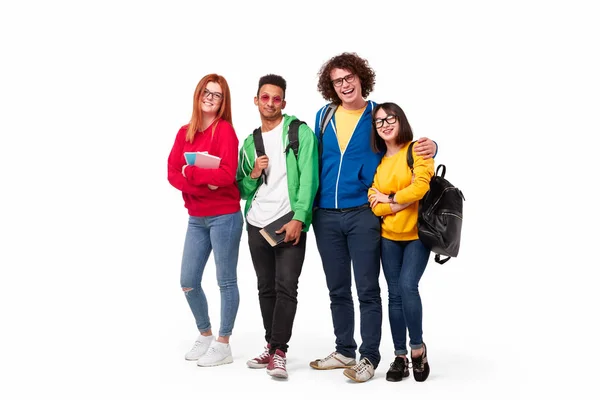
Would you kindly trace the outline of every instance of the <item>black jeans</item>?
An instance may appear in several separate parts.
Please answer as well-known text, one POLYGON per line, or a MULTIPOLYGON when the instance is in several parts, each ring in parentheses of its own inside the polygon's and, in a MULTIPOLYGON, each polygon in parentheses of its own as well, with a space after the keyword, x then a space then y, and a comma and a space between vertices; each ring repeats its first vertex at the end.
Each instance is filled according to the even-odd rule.
POLYGON ((293 323, 296 314, 298 281, 305 256, 306 240, 306 232, 302 232, 299 243, 295 246, 291 242, 272 247, 259 232, 260 228, 248 224, 248 239, 249 247, 258 282, 259 301, 265 332, 265 339, 271 346, 270 352, 274 353, 277 348, 286 353, 291 336, 293 323))

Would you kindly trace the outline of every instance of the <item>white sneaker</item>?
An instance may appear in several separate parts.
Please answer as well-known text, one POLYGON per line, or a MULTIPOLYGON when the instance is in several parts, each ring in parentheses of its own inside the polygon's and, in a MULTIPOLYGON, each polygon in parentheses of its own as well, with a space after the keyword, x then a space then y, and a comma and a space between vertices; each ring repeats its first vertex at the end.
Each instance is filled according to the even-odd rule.
POLYGON ((341 368, 349 368, 357 364, 354 358, 347 357, 337 352, 333 352, 323 359, 318 359, 309 363, 310 366, 315 369, 321 370, 325 370, 341 368))
POLYGON ((371 363, 367 358, 363 358, 360 362, 353 367, 349 369, 344 370, 344 375, 349 378, 357 382, 366 382, 374 376, 374 367, 371 363))
POLYGON ((185 359, 191 361, 198 360, 199 357, 206 353, 211 343, 214 339, 214 335, 206 336, 199 335, 194 344, 191 350, 185 354, 185 359))
POLYGON ((197 362, 198 366, 206 367, 215 366, 231 363, 233 362, 231 348, 229 344, 219 342, 215 340, 211 344, 205 354, 200 357, 197 362))

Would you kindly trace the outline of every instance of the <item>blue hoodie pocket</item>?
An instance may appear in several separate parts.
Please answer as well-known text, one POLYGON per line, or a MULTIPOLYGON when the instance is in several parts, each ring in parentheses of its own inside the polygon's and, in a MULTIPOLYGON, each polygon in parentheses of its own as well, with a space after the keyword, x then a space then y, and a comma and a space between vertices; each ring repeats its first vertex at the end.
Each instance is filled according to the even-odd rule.
POLYGON ((364 164, 361 164, 361 165, 358 171, 358 179, 365 188, 369 189, 371 186, 373 181, 373 177, 372 177, 369 179, 365 179, 363 172, 364 168, 364 164))

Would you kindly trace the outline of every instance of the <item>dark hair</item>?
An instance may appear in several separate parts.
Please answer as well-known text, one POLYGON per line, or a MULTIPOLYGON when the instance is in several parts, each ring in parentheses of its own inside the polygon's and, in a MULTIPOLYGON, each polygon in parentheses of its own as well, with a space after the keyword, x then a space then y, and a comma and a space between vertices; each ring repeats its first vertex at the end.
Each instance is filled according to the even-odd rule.
POLYGON ((357 75, 360 80, 363 98, 367 98, 373 90, 375 82, 375 72, 369 65, 367 60, 360 57, 355 53, 350 53, 346 52, 333 57, 322 66, 318 74, 318 90, 324 99, 338 105, 342 103, 336 92, 331 81, 331 71, 336 68, 348 70, 357 75))
POLYGON ((283 90, 283 97, 285 100, 285 93, 287 84, 284 78, 278 75, 272 74, 268 74, 261 77, 258 84, 257 95, 258 96, 260 89, 263 85, 270 84, 279 87, 283 90))
POLYGON ((385 141, 380 137, 375 126, 375 116, 378 110, 382 109, 389 115, 393 115, 397 116, 399 125, 399 132, 396 138, 396 143, 402 145, 411 142, 413 139, 413 132, 405 114, 401 107, 394 103, 390 102, 386 102, 377 105, 373 111, 373 128, 371 134, 371 147, 374 152, 378 153, 386 149, 385 141))

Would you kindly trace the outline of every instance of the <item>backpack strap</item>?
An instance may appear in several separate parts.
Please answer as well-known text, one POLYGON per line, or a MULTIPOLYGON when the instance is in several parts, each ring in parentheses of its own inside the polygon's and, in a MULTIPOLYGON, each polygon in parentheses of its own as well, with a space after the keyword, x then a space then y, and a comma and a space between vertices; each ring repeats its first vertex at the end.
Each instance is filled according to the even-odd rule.
POLYGON ((319 128, 318 149, 319 171, 319 176, 321 175, 322 165, 323 143, 323 138, 325 129, 328 124, 333 116, 337 107, 337 105, 330 103, 328 106, 322 119, 319 128))
POLYGON ((286 155, 290 148, 292 149, 297 161, 298 157, 299 141, 299 129, 300 125, 305 124, 305 122, 297 119, 292 120, 288 128, 288 144, 284 151, 286 155))
POLYGON ((435 262, 441 265, 447 262, 452 257, 448 256, 446 257, 448 258, 442 259, 440 254, 435 254, 435 262))
MULTIPOLYGON (((257 155, 257 158, 261 156, 265 155, 265 151, 264 144, 262 136, 261 128, 259 127, 253 131, 253 135, 254 143, 257 155)), ((261 175, 263 177, 263 181, 266 185, 267 179, 266 174, 264 169, 263 168, 261 175)))
POLYGON ((436 170, 436 176, 441 176, 439 177, 443 178, 445 177, 446 169, 445 165, 441 164, 440 164, 436 170), (441 174, 440 172, 441 169, 441 174))
POLYGON ((413 147, 415 142, 414 141, 410 143, 407 152, 407 163, 412 173, 413 170, 414 160, 412 152, 413 147))

